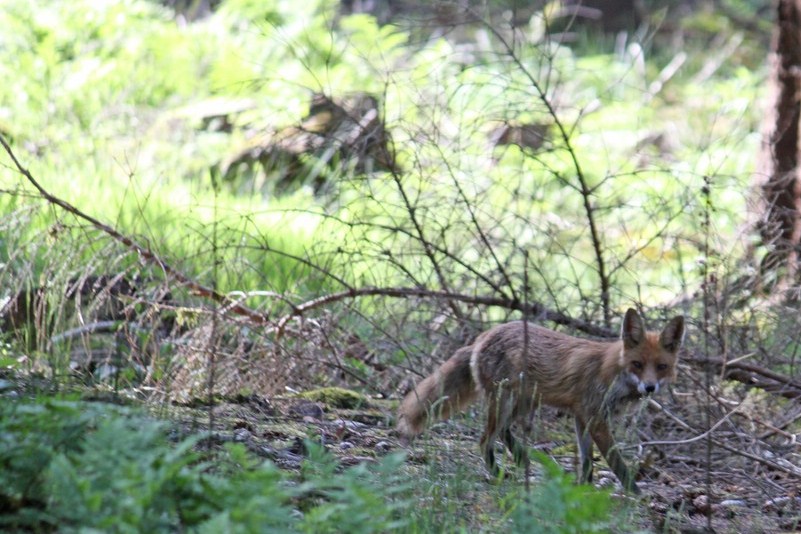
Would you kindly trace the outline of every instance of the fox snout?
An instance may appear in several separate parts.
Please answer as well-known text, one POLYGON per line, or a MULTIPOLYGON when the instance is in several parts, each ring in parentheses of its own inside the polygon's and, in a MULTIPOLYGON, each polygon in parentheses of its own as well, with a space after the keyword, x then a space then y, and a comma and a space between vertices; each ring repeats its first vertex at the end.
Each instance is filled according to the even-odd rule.
POLYGON ((632 392, 636 391, 639 396, 650 396, 658 393, 662 385, 660 380, 653 380, 645 379, 632 372, 629 372, 627 381, 632 392))
POLYGON ((652 382, 644 382, 640 381, 637 387, 639 393, 646 395, 656 394, 659 390, 659 382, 650 383, 652 382))

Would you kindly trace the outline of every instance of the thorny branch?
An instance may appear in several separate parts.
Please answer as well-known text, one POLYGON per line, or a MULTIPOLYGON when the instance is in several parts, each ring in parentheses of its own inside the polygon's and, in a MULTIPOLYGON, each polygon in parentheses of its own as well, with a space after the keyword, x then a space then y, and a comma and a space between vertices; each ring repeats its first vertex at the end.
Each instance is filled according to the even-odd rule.
POLYGON ((576 152, 570 139, 570 132, 561 119, 546 91, 527 67, 515 51, 514 44, 509 42, 499 29, 494 25, 482 20, 477 14, 469 10, 471 14, 485 26, 499 41, 514 64, 527 79, 539 99, 545 107, 571 160, 578 186, 571 185, 581 196, 597 266, 601 295, 602 310, 604 317, 604 324, 608 327, 611 323, 611 311, 610 296, 611 282, 603 253, 604 249, 596 219, 596 209, 591 200, 596 188, 590 186, 580 163, 576 152))
MULTIPOLYGON (((610 329, 598 326, 588 322, 573 318, 562 312, 549 309, 537 302, 523 302, 514 298, 467 295, 443 290, 438 291, 424 288, 395 288, 367 287, 361 288, 349 287, 344 291, 326 295, 295 305, 288 303, 292 311, 277 321, 275 331, 280 335, 290 320, 310 311, 339 301, 366 296, 381 296, 399 298, 429 298, 446 300, 452 303, 461 302, 468 304, 499 307, 522 312, 526 317, 550 321, 556 324, 567 326, 594 336, 603 337, 612 337, 617 334, 610 329)), ((87 222, 138 255, 145 262, 157 265, 164 273, 203 298, 208 298, 223 305, 219 313, 240 315, 258 325, 269 325, 271 320, 269 316, 241 304, 241 299, 236 299, 199 283, 172 267, 153 251, 69 203, 47 191, 21 163, 4 137, 0 136, 0 142, 16 168, 34 187, 46 201, 87 222)), ((241 297, 240 293, 234 294, 241 297)))

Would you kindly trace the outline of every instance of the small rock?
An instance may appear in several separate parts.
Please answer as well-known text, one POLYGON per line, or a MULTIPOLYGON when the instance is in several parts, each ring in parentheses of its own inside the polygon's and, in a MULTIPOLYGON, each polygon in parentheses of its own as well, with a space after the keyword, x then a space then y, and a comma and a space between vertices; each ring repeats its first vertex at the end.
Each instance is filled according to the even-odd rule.
POLYGON ((348 441, 344 441, 339 444, 340 449, 345 450, 346 450, 350 449, 354 447, 353 443, 352 443, 348 441))
POLYGON ((708 496, 704 494, 695 497, 692 502, 696 510, 700 513, 706 514, 711 510, 710 505, 710 501, 708 496))
POLYGON ((289 469, 296 469, 300 468, 303 458, 302 456, 295 454, 290 451, 286 450, 277 451, 275 455, 274 462, 280 466, 289 469))
POLYGON ((233 431, 234 441, 237 442, 244 442, 249 441, 252 435, 250 431, 247 428, 241 427, 237 428, 233 431))
POLYGON ((599 476, 597 481, 596 486, 600 488, 614 488, 616 485, 616 480, 610 476, 599 476))
POLYGON ((319 420, 323 418, 324 414, 323 408, 317 403, 309 401, 302 401, 292 406, 289 410, 290 414, 303 417, 310 417, 319 420))
POLYGON ((95 377, 100 381, 105 381, 110 380, 118 374, 119 370, 116 366, 104 363, 98 366, 95 370, 95 377))
POLYGON ((780 496, 776 498, 770 499, 765 502, 762 507, 764 511, 776 511, 781 510, 788 506, 792 506, 793 505, 801 507, 801 497, 780 496))
POLYGON ((657 513, 662 514, 666 514, 669 508, 667 503, 663 501, 657 501, 655 500, 650 503, 650 507, 652 511, 657 513))
POLYGON ((333 422, 338 427, 342 427, 348 430, 353 431, 357 431, 365 428, 366 426, 365 424, 354 421, 348 420, 338 419, 333 422))
POLYGON ((379 441, 379 442, 375 444, 375 450, 379 453, 385 454, 386 453, 390 451, 392 447, 391 446, 389 442, 385 441, 379 441))

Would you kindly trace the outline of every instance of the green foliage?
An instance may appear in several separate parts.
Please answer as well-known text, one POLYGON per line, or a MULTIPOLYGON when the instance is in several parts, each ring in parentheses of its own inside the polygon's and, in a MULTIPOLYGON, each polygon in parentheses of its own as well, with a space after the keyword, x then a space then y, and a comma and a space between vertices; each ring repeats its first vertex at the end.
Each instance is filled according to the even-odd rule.
POLYGON ((316 402, 321 402, 335 408, 353 409, 368 406, 369 402, 365 396, 357 392, 337 387, 326 387, 303 392, 296 395, 300 398, 316 402))
MULTIPOLYGON (((242 300, 277 317, 298 301, 342 285, 394 285, 536 301, 571 314, 598 319, 599 270, 596 248, 603 252, 614 309, 633 300, 651 303, 669 300, 693 287, 700 246, 703 177, 710 176, 713 211, 712 253, 736 265, 744 245, 737 233, 747 217, 747 190, 759 141, 757 96, 764 74, 741 46, 718 58, 707 42, 732 26, 722 12, 701 10, 678 29, 707 44, 701 51, 667 48, 653 53, 647 38, 633 36, 613 55, 588 41, 582 53, 547 39, 544 13, 510 31, 506 17, 493 27, 464 24, 445 37, 426 28, 380 25, 368 15, 339 16, 337 0, 225 0, 206 18, 190 23, 176 20, 169 9, 147 0, 4 0, 0 18, 0 132, 46 189, 153 249, 171 265, 242 300), (329 172, 337 181, 335 195, 315 196, 307 185, 279 198, 269 185, 243 179, 215 188, 211 172, 245 145, 302 123, 315 91, 338 98, 361 90, 378 96, 400 170, 399 175, 351 168, 329 172), (499 126, 541 127, 542 147, 494 144, 499 126), (588 229, 588 206, 600 231, 600 244, 588 229), (664 67, 686 52, 689 59, 674 73, 664 67)), ((402 475, 399 456, 342 471, 321 449, 309 446, 314 460, 305 465, 300 484, 234 446, 220 455, 214 469, 195 450, 197 437, 171 444, 162 426, 126 409, 47 399, 39 403, 9 402, 0 406, 0 519, 8 528, 77 530, 250 532, 268 528, 303 532, 461 529, 458 502, 465 488, 439 483, 422 491, 402 475), (424 492, 434 504, 430 510, 410 506, 409 497, 424 492)), ((0 280, 4 287, 63 286, 79 272, 121 272, 141 261, 60 210, 48 207, 2 157, 0 215, 0 280)), ((608 497, 574 484, 545 461, 546 481, 529 494, 503 496, 504 520, 522 531, 602 531, 608 524, 608 497)), ((414 328, 443 315, 424 299, 415 300, 390 321, 378 297, 355 302, 365 319, 357 339, 388 338, 385 323, 397 324, 401 349, 380 345, 377 355, 398 364, 434 345, 414 328)), ((728 0, 723 3, 741 14, 765 4, 759 0, 728 0)), ((68 369, 67 353, 49 356, 52 368, 68 369)), ((154 378, 170 375, 157 360, 154 378)), ((1 352, 0 365, 19 361, 1 352)), ((345 359, 366 373, 365 361, 345 359)), ((178 323, 197 323, 178 311, 178 323)))
POLYGON ((299 488, 302 493, 311 496, 313 507, 304 513, 301 530, 310 533, 334 533, 339 532, 370 533, 387 532, 400 529, 409 522, 408 510, 413 506, 412 496, 408 493, 412 482, 400 471, 406 455, 393 454, 372 465, 361 463, 338 474, 339 466, 335 459, 316 444, 307 441, 306 445, 309 452, 309 461, 304 463, 302 474, 303 481, 299 488))
MULTIPOLYGON (((223 532, 242 533, 274 531, 318 533, 428 532, 460 528, 456 504, 464 492, 470 491, 465 472, 444 487, 410 477, 404 469, 405 455, 398 453, 343 469, 334 456, 317 443, 305 442, 307 455, 297 481, 270 462, 257 461, 241 444, 231 445, 211 456, 198 452, 201 437, 194 436, 175 442, 168 439, 167 427, 134 410, 111 405, 47 398, 36 401, 4 401, 0 407, 0 529, 71 532, 100 531, 129 532, 170 532, 183 529, 201 533, 223 532), (440 494, 425 507, 418 506, 419 495, 440 494)), ((529 496, 514 490, 501 501, 516 532, 598 532, 608 525, 611 507, 608 495, 588 487, 574 485, 558 466, 544 461, 546 477, 529 496)), ((490 522, 508 519, 487 517, 490 522)))
POLYGON ((543 480, 532 487, 530 494, 520 493, 515 495, 509 516, 515 532, 523 532, 541 534, 580 534, 592 532, 607 532, 612 530, 613 512, 613 505, 608 492, 600 491, 588 485, 575 485, 574 476, 565 472, 563 468, 550 458, 540 453, 535 457, 544 470, 543 480))
MULTIPOLYGON (((649 57, 647 47, 632 47, 640 53, 575 55, 569 48, 544 41, 536 12, 526 38, 506 50, 497 39, 486 40, 485 28, 466 29, 461 42, 440 38, 411 43, 408 31, 365 15, 338 17, 336 1, 226 0, 205 20, 178 25, 169 11, 145 0, 60 2, 9 0, 0 16, 0 73, 13 82, 0 87, 0 132, 9 137, 45 187, 128 234, 138 235, 168 260, 189 259, 183 270, 202 277, 213 260, 225 266, 217 282, 223 290, 263 289, 304 295, 340 285, 324 273, 332 271, 349 283, 428 286, 437 269, 453 284, 485 274, 489 284, 469 289, 482 294, 497 293, 499 286, 520 285, 521 249, 539 272, 528 280, 535 290, 562 297, 557 306, 570 312, 598 289, 598 269, 576 173, 582 171, 591 195, 615 302, 634 298, 648 301, 675 295, 676 286, 693 266, 698 231, 697 185, 702 174, 714 174, 718 232, 732 234, 741 225, 748 179, 758 138, 751 104, 761 74, 732 62, 723 75, 696 84, 688 68, 654 86, 665 60, 649 57), (208 171, 254 138, 299 123, 307 112, 313 91, 341 97, 357 90, 378 95, 403 174, 402 186, 377 171, 366 177, 350 169, 336 174, 338 199, 317 199, 307 187, 277 199, 268 185, 213 191, 208 171), (545 146, 533 152, 514 145, 487 148, 492 128, 504 123, 545 125, 545 146), (422 260, 403 197, 415 199, 413 208, 427 233, 441 241, 440 265, 422 260), (206 117, 228 108, 225 128, 210 127, 206 117), (477 226, 491 230, 491 253, 475 234, 477 226), (216 230, 220 246, 211 252, 209 235, 216 230), (500 258, 511 276, 499 275, 495 258, 500 258)), ((0 213, 16 213, 28 206, 19 196, 28 191, 15 173, 0 171, 1 187, 21 193, 0 197, 0 213)), ((46 209, 25 223, 22 241, 40 239, 60 215, 46 209)), ((724 238, 722 254, 738 254, 724 238)), ((85 248, 75 260, 84 262, 92 251, 85 248)), ((244 302, 257 308, 264 302, 252 297, 244 302)), ((70 219, 59 228, 72 234, 70 219)))

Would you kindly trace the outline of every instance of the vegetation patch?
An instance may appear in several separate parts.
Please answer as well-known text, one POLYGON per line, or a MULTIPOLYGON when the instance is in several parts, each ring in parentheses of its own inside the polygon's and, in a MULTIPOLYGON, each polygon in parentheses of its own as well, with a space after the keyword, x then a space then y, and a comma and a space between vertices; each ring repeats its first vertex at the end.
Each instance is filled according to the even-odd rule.
POLYGON ((326 387, 298 393, 296 397, 311 401, 320 402, 333 408, 351 409, 364 408, 369 407, 370 404, 366 396, 354 391, 338 387, 326 387))
POLYGON ((801 516, 799 449, 800 245, 797 98, 801 65, 793 39, 801 30, 777 19, 799 7, 793 0, 609 1, 542 3, 505 0, 448 2, 311 0, 111 1, 4 0, 0 17, 0 159, 0 529, 13 531, 310 532, 698 531, 743 532, 797 530, 801 516), (550 411, 537 412, 530 428, 515 429, 528 449, 545 453, 528 474, 510 467, 508 479, 489 485, 476 448, 485 416, 480 407, 427 429, 407 450, 393 431, 398 401, 421 378, 495 324, 521 319, 584 338, 619 336, 622 310, 640 310, 648 327, 680 313, 687 317, 687 334, 674 386, 623 414, 614 437, 645 493, 640 500, 620 495, 614 478, 599 461, 594 487, 573 485, 575 447, 572 423, 550 411))

